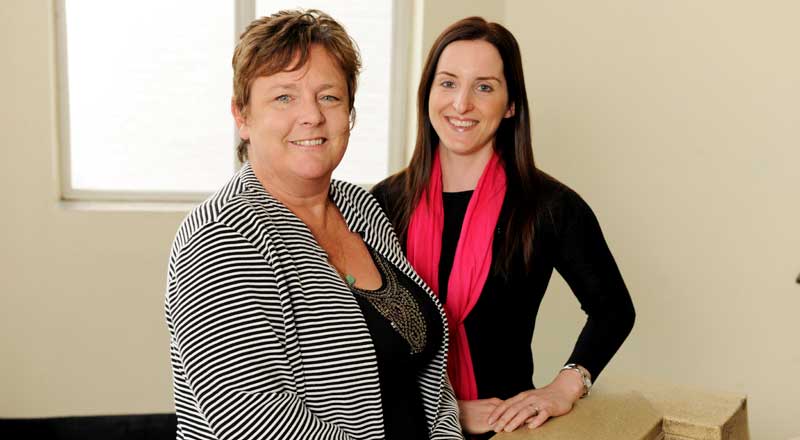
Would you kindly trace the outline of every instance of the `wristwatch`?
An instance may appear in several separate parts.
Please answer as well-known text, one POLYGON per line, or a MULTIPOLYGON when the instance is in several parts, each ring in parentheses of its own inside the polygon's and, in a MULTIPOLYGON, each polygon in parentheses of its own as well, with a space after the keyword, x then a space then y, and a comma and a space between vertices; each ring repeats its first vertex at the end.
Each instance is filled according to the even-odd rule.
POLYGON ((573 363, 569 363, 560 369, 560 371, 569 370, 573 370, 577 372, 580 376, 583 382, 584 388, 584 393, 580 396, 582 398, 588 395, 592 386, 591 374, 583 367, 577 364, 573 363))

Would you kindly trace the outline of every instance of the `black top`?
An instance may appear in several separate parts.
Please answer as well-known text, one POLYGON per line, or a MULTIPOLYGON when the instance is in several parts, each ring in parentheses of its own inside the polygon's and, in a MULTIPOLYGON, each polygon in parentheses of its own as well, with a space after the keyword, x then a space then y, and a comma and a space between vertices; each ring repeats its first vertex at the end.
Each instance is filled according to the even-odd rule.
MULTIPOLYGON (((540 173, 539 207, 534 232, 532 265, 525 271, 522 251, 513 256, 513 271, 506 278, 492 270, 475 306, 464 321, 476 379, 479 398, 497 397, 504 400, 532 388, 533 360, 531 345, 537 313, 554 267, 568 283, 587 315, 587 320, 579 336, 572 353, 565 363, 576 363, 585 366, 595 380, 631 331, 635 316, 632 301, 615 262, 603 237, 598 221, 590 208, 577 193, 554 179, 540 173)), ((443 202, 445 219, 439 271, 441 287, 447 285, 461 225, 472 192, 444 193, 443 202)), ((371 191, 386 213, 397 212, 397 195, 405 186, 400 175, 391 177, 376 185, 371 191)), ((503 240, 516 238, 503 236, 501 231, 508 220, 510 205, 516 202, 507 197, 503 203, 493 244, 493 254, 497 254, 503 240)), ((406 231, 397 231, 404 246, 406 231)), ((441 297, 443 304, 446 300, 446 287, 441 297)))
POLYGON ((417 378, 421 370, 435 354, 439 347, 443 332, 442 319, 434 303, 424 291, 378 253, 370 249, 373 260, 382 277, 382 287, 376 290, 367 290, 351 287, 364 316, 374 345, 378 367, 384 423, 385 439, 428 439, 429 435, 421 396, 417 382, 417 378))
POLYGON ((440 283, 438 295, 443 306, 446 302, 448 287, 448 281, 451 273, 456 250, 467 208, 473 192, 472 190, 460 192, 443 193, 443 202, 444 220, 441 251, 439 267, 439 277, 440 283))

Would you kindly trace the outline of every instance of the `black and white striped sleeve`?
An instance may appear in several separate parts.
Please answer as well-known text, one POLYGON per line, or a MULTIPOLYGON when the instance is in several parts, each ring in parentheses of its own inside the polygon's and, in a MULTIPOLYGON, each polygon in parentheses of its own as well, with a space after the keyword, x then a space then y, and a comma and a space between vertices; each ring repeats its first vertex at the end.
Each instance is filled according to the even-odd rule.
POLYGON ((276 275, 262 254, 236 230, 220 222, 212 222, 199 227, 173 257, 167 307, 172 320, 173 340, 192 399, 196 401, 204 421, 199 422, 210 427, 216 437, 223 440, 244 439, 350 439, 347 433, 337 426, 322 420, 308 410, 297 386, 299 379, 294 377, 282 336, 283 318, 276 275))
POLYGON ((440 403, 437 427, 434 431, 433 435, 431 436, 432 440, 457 439, 463 439, 464 437, 461 429, 459 417, 459 411, 456 398, 454 392, 446 374, 444 377, 444 385, 442 391, 442 398, 440 403))

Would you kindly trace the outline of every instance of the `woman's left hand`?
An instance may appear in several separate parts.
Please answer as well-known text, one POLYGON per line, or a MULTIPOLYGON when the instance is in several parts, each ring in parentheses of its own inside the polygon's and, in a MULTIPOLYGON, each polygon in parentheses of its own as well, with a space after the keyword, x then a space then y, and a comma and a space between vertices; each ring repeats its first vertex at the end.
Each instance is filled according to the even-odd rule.
POLYGON ((572 372, 562 371, 550 384, 542 388, 524 391, 498 405, 489 417, 488 423, 495 432, 510 432, 525 424, 531 429, 535 428, 543 424, 548 418, 560 416, 569 412, 583 393, 583 383, 572 372))

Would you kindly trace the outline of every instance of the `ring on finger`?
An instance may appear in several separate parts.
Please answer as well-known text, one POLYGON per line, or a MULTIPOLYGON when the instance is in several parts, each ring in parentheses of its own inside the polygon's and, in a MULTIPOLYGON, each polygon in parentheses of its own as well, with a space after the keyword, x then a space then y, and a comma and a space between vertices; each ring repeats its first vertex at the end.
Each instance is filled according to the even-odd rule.
POLYGON ((532 416, 537 416, 540 412, 539 408, 533 404, 528 405, 530 406, 533 411, 533 412, 532 416))

